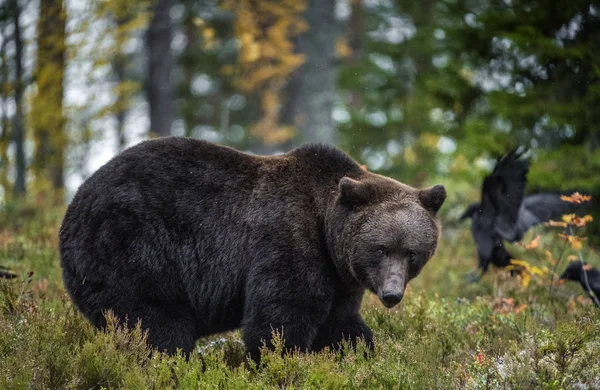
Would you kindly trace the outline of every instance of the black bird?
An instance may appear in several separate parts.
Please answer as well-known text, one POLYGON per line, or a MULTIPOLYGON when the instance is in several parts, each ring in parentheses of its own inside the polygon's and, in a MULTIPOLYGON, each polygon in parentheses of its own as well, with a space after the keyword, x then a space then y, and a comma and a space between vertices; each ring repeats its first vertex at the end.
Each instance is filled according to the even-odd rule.
POLYGON ((469 205, 459 221, 470 218, 472 222, 471 231, 477 247, 478 257, 478 267, 470 276, 476 280, 486 272, 490 264, 502 268, 510 264, 511 256, 502 244, 504 240, 511 242, 520 241, 530 227, 557 218, 566 213, 573 212, 575 208, 572 204, 562 201, 559 193, 538 193, 525 197, 526 178, 529 167, 529 160, 525 155, 526 151, 516 148, 506 155, 499 158, 492 173, 484 179, 482 189, 481 202, 469 205))
POLYGON ((596 305, 600 308, 600 270, 589 265, 585 265, 579 261, 575 261, 570 263, 566 269, 560 277, 560 280, 568 280, 579 281, 583 288, 592 299, 596 305))
POLYGON ((15 278, 16 276, 16 275, 10 272, 8 272, 6 267, 2 266, 0 266, 0 278, 9 279, 15 278))

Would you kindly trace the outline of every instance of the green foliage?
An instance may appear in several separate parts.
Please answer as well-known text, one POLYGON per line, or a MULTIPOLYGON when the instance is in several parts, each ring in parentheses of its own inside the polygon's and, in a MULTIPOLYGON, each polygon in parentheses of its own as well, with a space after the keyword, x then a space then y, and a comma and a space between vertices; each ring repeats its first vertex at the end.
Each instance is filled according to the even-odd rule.
POLYGON ((590 175, 591 172, 597 172, 600 168, 600 153, 574 145, 566 144, 555 150, 540 150, 536 159, 536 163, 532 165, 529 175, 529 179, 534 185, 538 184, 539 187, 566 190, 571 190, 575 188, 583 192, 589 192, 597 190, 600 186, 600 177, 597 175, 590 175), (547 174, 552 171, 551 175, 547 174))
MULTIPOLYGON (((411 284, 403 303, 395 309, 386 310, 372 293, 365 296, 362 313, 375 335, 376 349, 370 358, 362 343, 355 352, 343 345, 343 356, 329 351, 316 354, 295 353, 281 356, 283 345, 280 338, 274 338, 275 351, 265 351, 259 369, 247 363, 238 332, 214 336, 199 343, 202 355, 194 355, 187 361, 181 356, 166 356, 149 350, 139 327, 128 331, 109 315, 109 326, 105 332, 96 331, 72 305, 61 283, 56 237, 63 209, 44 210, 33 203, 5 205, 0 216, 0 264, 9 266, 22 277, 17 280, 0 280, 0 378, 0 389, 36 388, 136 388, 195 389, 202 388, 262 389, 463 388, 572 388, 576 386, 597 387, 600 371, 596 358, 600 352, 600 324, 597 311, 577 285, 556 286, 550 293, 547 285, 534 283, 524 290, 518 278, 512 278, 505 272, 491 272, 478 284, 465 284, 462 275, 475 265, 475 251, 468 229, 454 227, 447 222, 439 252, 411 284), (34 271, 28 282, 27 271, 34 271)), ((599 256, 586 249, 584 255, 593 264, 600 264, 599 256)), ((515 246, 509 249, 523 258, 530 252, 515 246)), ((542 243, 551 243, 552 234, 542 235, 542 243)), ((541 228, 527 235, 527 240, 540 233, 541 228)), ((560 247, 544 246, 556 253, 560 247)))
POLYGON ((471 162, 481 157, 495 157, 518 145, 524 145, 539 149, 535 162, 542 164, 530 180, 535 187, 544 189, 579 188, 598 190, 598 181, 588 179, 597 162, 600 133, 598 117, 600 17, 597 6, 585 1, 572 1, 568 5, 548 0, 489 1, 479 2, 457 1, 408 1, 369 3, 352 9, 359 14, 361 29, 350 29, 347 35, 363 44, 351 60, 340 64, 340 107, 351 114, 339 123, 343 136, 342 143, 372 169, 411 183, 420 183, 437 173, 443 173, 446 165, 464 157, 471 162), (439 144, 427 142, 431 135, 442 136, 455 141, 457 150, 448 156, 438 148, 439 144), (557 174, 549 180, 543 174, 549 172, 549 164, 557 174))

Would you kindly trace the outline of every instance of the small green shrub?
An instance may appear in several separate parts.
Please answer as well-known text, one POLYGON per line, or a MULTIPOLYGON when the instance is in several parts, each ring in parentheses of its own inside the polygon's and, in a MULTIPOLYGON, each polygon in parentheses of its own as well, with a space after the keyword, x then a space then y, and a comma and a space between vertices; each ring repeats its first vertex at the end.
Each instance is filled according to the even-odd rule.
MULTIPOLYGON (((369 359, 362 343, 355 352, 345 344, 342 354, 326 351, 316 354, 295 353, 282 356, 282 340, 275 338, 276 351, 264 351, 263 364, 258 369, 247 363, 238 333, 219 335, 200 341, 201 353, 187 360, 182 356, 168 356, 149 350, 139 327, 130 330, 109 316, 107 331, 96 331, 72 305, 62 286, 56 238, 61 213, 55 210, 46 212, 35 210, 18 225, 7 218, 0 218, 0 264, 9 266, 21 276, 18 280, 0 280, 0 389, 349 389, 460 388, 471 389, 600 388, 600 315, 578 285, 553 286, 551 293, 546 284, 533 281, 527 288, 506 272, 493 270, 478 284, 465 284, 461 276, 476 264, 474 248, 467 229, 455 230, 444 236, 438 253, 412 283, 402 304, 391 310, 385 309, 371 293, 365 295, 362 312, 375 337, 375 351, 369 359)), ((542 234, 542 243, 552 243, 551 234, 543 234, 541 229, 531 233, 527 238, 542 234)), ((586 259, 598 263, 597 254, 584 248, 586 259)), ((526 254, 523 248, 514 248, 516 253, 526 254)), ((9 212, 18 214, 18 208, 9 212)))

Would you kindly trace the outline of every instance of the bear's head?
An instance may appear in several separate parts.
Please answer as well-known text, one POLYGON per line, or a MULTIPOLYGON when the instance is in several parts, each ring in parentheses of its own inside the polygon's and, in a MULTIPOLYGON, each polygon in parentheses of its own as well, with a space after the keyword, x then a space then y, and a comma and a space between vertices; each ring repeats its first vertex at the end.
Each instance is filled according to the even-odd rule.
POLYGON ((339 190, 334 207, 337 221, 337 232, 334 239, 334 251, 338 264, 344 268, 352 279, 376 294, 386 307, 391 308, 400 302, 403 296, 408 282, 417 276, 426 263, 435 254, 440 234, 440 225, 436 214, 446 198, 445 187, 438 185, 424 189, 417 189, 388 178, 369 172, 356 179, 343 176, 338 185, 339 190))

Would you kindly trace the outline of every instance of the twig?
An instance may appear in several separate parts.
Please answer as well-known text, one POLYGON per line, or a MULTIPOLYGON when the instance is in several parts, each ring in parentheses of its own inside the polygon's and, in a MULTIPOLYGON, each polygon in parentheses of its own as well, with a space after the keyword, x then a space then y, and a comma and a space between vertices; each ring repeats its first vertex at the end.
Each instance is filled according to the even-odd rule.
POLYGON ((568 244, 568 241, 565 241, 562 248, 559 256, 555 263, 554 267, 553 268, 551 278, 551 282, 548 290, 548 294, 549 298, 551 296, 554 283, 554 277, 556 274, 556 269, 557 271, 559 265, 562 260, 562 258, 568 244))
MULTIPOLYGON (((597 306, 598 307, 600 308, 600 301, 591 288, 589 284, 588 275, 587 276, 587 271, 585 268, 585 263, 583 257, 583 255, 581 249, 578 250, 579 254, 579 261, 581 262, 584 278, 585 287, 589 295, 597 306)), ((569 231, 572 236, 573 234, 572 225, 569 225, 569 231)))

